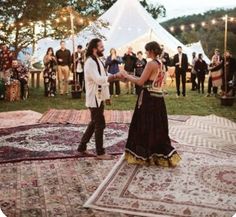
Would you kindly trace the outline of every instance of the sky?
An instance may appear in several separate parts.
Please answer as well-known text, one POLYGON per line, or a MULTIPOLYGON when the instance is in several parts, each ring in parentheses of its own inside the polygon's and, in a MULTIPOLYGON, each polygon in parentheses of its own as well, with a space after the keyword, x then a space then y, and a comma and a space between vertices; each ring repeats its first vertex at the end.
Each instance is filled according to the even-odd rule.
POLYGON ((220 8, 232 8, 236 7, 236 0, 194 0, 196 1, 190 0, 150 0, 148 1, 154 4, 157 3, 164 5, 166 9, 167 13, 165 18, 163 18, 159 19, 160 22, 163 21, 173 18, 186 15, 196 14, 205 12, 209 10, 220 8))

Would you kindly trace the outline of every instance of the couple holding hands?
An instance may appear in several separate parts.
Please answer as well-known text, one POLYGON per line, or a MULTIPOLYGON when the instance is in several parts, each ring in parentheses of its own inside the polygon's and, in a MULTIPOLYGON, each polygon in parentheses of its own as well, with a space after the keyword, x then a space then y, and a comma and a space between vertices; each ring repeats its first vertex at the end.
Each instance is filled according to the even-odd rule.
POLYGON ((93 134, 95 133, 95 142, 97 155, 97 159, 102 160, 109 160, 113 157, 105 153, 105 149, 103 147, 103 133, 105 128, 104 105, 106 101, 110 99, 109 88, 109 82, 116 80, 120 80, 126 82, 131 82, 142 87, 142 91, 140 92, 130 126, 128 137, 125 149, 125 158, 127 162, 133 164, 156 165, 168 167, 173 167, 177 165, 181 159, 174 147, 172 147, 170 137, 169 139, 167 112, 162 92, 161 90, 164 77, 161 62, 158 58, 162 52, 160 45, 156 42, 147 43, 145 47, 147 58, 152 59, 147 64, 141 77, 136 77, 125 72, 122 66, 120 68, 120 72, 115 75, 109 75, 106 73, 104 65, 100 58, 103 57, 104 47, 103 42, 99 39, 92 39, 89 44, 86 55, 87 59, 84 65, 86 93, 86 107, 88 107, 91 113, 91 120, 83 136, 77 151, 86 155, 87 144, 90 140, 93 134))

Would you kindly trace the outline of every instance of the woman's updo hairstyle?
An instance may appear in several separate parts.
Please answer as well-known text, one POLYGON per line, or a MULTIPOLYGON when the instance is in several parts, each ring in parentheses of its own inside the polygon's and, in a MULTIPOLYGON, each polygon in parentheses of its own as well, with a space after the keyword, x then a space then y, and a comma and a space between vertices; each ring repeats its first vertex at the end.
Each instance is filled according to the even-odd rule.
POLYGON ((161 55, 162 51, 161 47, 160 46, 157 42, 153 41, 148 43, 145 45, 145 47, 146 51, 153 52, 154 55, 156 56, 161 55))

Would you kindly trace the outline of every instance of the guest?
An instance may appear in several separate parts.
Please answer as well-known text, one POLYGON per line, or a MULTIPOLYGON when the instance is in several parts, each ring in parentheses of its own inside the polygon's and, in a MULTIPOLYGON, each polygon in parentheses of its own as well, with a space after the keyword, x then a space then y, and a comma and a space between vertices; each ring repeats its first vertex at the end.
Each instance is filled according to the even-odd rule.
POLYGON ((197 84, 196 80, 197 76, 197 73, 195 69, 195 64, 197 61, 196 51, 195 53, 194 51, 192 54, 192 63, 191 68, 192 66, 191 73, 191 78, 192 88, 191 90, 193 91, 197 89, 197 84))
POLYGON ((8 69, 9 72, 11 76, 11 79, 14 79, 19 81, 20 83, 21 94, 21 98, 24 100, 28 98, 28 86, 29 70, 17 60, 15 59, 12 60, 12 65, 10 69, 8 69))
POLYGON ((223 79, 222 91, 226 92, 225 83, 225 70, 226 68, 226 76, 227 82, 226 80, 227 86, 227 93, 225 94, 229 95, 233 95, 233 90, 232 85, 230 88, 229 84, 230 80, 232 83, 234 75, 236 72, 236 60, 233 58, 231 53, 229 52, 231 51, 226 51, 225 55, 226 59, 226 67, 224 70, 223 79))
POLYGON ((223 61, 223 57, 220 55, 220 51, 217 47, 214 52, 214 54, 212 58, 212 62, 213 62, 213 58, 215 58, 215 62, 216 61, 220 62, 223 61))
MULTIPOLYGON (((135 53, 134 55, 132 47, 128 47, 128 49, 124 56, 123 57, 124 67, 127 72, 131 75, 134 75, 134 72, 136 60, 137 59, 135 53)), ((134 94, 134 85, 132 83, 128 82, 127 81, 126 86, 127 94, 132 93, 130 94, 134 94)))
MULTIPOLYGON (((122 62, 122 59, 118 56, 117 55, 116 51, 113 47, 110 51, 110 55, 106 60, 105 65, 108 71, 108 73, 114 75, 118 73, 119 71, 119 64, 123 63, 122 62)), ((112 81, 111 80, 109 88, 111 97, 114 93, 114 84, 115 86, 115 95, 117 98, 120 94, 120 84, 119 80, 115 80, 117 81, 112 81)))
MULTIPOLYGON (((137 77, 141 77, 142 74, 145 67, 147 63, 146 59, 143 58, 143 55, 142 51, 139 51, 137 54, 137 59, 135 65, 135 76, 137 77)), ((136 94, 139 95, 141 91, 141 87, 137 85, 135 85, 136 94)))
POLYGON ((186 94, 186 74, 188 67, 188 60, 187 55, 182 52, 182 47, 180 46, 178 46, 178 55, 177 53, 174 57, 174 61, 175 69, 176 78, 177 98, 180 96, 180 76, 182 79, 182 94, 185 98, 186 94))
POLYGON ((53 48, 49 47, 51 48, 48 48, 47 52, 44 58, 44 62, 45 68, 43 72, 44 82, 44 86, 45 92, 44 90, 44 95, 50 97, 54 97, 56 93, 56 69, 57 63, 56 58, 54 54, 53 48))
POLYGON ((12 67, 13 54, 9 49, 6 44, 3 44, 1 49, 0 56, 0 71, 3 72, 3 75, 0 75, 0 77, 5 77, 5 72, 12 67))
POLYGON ((145 45, 147 57, 148 58, 152 59, 152 61, 148 62, 140 78, 132 76, 124 72, 123 75, 131 82, 142 87, 142 90, 137 101, 135 110, 131 122, 125 150, 125 159, 130 164, 135 164, 148 165, 153 164, 168 167, 173 167, 177 165, 181 159, 174 147, 172 147, 170 137, 169 138, 167 113, 163 94, 156 90, 160 90, 164 79, 164 75, 161 62, 157 60, 162 51, 158 43, 156 42, 151 42, 145 45))
MULTIPOLYGON (((85 56, 82 45, 78 45, 77 47, 77 51, 75 53, 75 69, 73 65, 72 63, 72 70, 72 71, 76 70, 76 80, 78 81, 81 88, 81 89, 85 91, 84 78, 84 66, 85 56)), ((74 55, 72 53, 72 62, 73 64, 74 59, 74 55)))
MULTIPOLYGON (((164 45, 161 45, 162 52, 160 56, 160 60, 162 61, 164 67, 163 68, 163 69, 165 73, 164 81, 163 83, 163 87, 167 86, 166 85, 166 82, 168 74, 168 67, 170 63, 170 58, 168 53, 166 51, 165 53, 164 45)), ((167 90, 163 90, 165 94, 168 94, 167 90)))
POLYGON ((109 88, 109 83, 108 83, 123 77, 118 73, 113 75, 109 75, 105 72, 105 68, 103 64, 100 59, 100 57, 104 56, 103 51, 104 53, 104 47, 103 42, 99 39, 94 39, 90 41, 87 50, 86 57, 87 57, 84 68, 85 75, 86 97, 86 105, 89 109, 91 114, 91 121, 88 126, 81 140, 80 144, 77 151, 83 154, 86 154, 87 144, 90 140, 93 134, 95 133, 95 140, 97 156, 97 160, 108 160, 112 159, 112 156, 105 154, 105 150, 103 146, 103 135, 105 127, 104 108, 104 104, 107 99, 110 99, 109 88))
POLYGON ((61 95, 66 94, 68 95, 69 91, 68 85, 69 81, 70 68, 71 62, 71 54, 69 50, 67 48, 66 50, 65 41, 61 41, 60 44, 61 48, 56 53, 56 57, 58 65, 58 87, 61 95))
POLYGON ((197 73, 197 77, 198 81, 197 85, 198 93, 200 93, 200 88, 202 92, 203 95, 204 93, 204 89, 205 75, 207 72, 207 65, 205 61, 203 60, 203 56, 204 55, 200 54, 198 55, 198 59, 195 64, 194 69, 197 73))
POLYGON ((219 57, 216 55, 214 55, 212 59, 212 61, 208 68, 209 72, 208 87, 208 94, 205 96, 207 97, 211 96, 211 92, 213 91, 214 96, 218 97, 218 87, 221 87, 222 83, 223 65, 223 61, 220 61, 219 63, 219 57))

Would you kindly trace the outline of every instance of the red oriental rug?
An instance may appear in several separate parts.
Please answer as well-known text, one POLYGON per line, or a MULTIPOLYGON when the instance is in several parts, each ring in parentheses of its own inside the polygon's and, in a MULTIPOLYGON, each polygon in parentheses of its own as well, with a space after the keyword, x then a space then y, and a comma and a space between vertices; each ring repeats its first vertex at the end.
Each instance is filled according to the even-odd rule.
MULTIPOLYGON (((85 125, 71 125, 49 124, 38 124, 40 125, 25 126, 13 128, 0 129, 0 163, 15 162, 26 160, 32 160, 55 159, 61 158, 84 157, 78 154, 77 149, 83 134, 87 126, 85 125)), ((104 146, 106 149, 107 153, 115 155, 123 153, 125 144, 127 139, 128 129, 128 124, 119 124, 113 123, 107 125, 104 134, 104 146)), ((88 151, 92 154, 87 157, 95 156, 95 141, 93 137, 88 145, 88 151)))
POLYGON ((208 217, 230 217, 234 215, 236 211, 236 153, 225 153, 217 150, 182 145, 177 147, 183 160, 179 166, 175 168, 163 168, 152 166, 148 167, 135 165, 128 165, 122 158, 112 170, 90 199, 86 202, 85 207, 100 210, 128 214, 152 217, 208 217))
MULTIPOLYGON (((62 110, 50 109, 50 110, 43 114, 43 115, 39 121, 42 125, 44 123, 48 123, 55 124, 53 123, 72 124, 85 124, 89 123, 90 119, 90 114, 89 110, 62 110)), ((105 115, 106 123, 130 123, 132 118, 133 112, 134 111, 125 111, 109 110, 105 110, 105 115)), ((178 115, 169 115, 168 118, 173 121, 186 122, 189 118, 190 120, 190 116, 178 115)))

